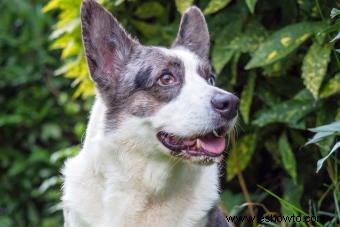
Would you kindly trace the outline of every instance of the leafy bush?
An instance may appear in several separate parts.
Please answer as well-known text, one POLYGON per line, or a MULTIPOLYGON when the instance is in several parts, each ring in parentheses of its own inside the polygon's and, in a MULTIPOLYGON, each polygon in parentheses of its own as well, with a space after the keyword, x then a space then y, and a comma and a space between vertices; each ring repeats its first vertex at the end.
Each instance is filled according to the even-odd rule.
POLYGON ((72 91, 69 87, 69 81, 62 77, 53 77, 53 71, 58 65, 56 56, 48 52, 48 35, 51 29, 53 20, 49 15, 43 14, 41 8, 47 2, 37 1, 6 0, 0 2, 1 13, 0 18, 0 101, 0 179, 1 183, 0 192, 0 227, 15 226, 60 226, 62 221, 61 212, 56 208, 60 198, 60 184, 61 180, 59 171, 66 153, 68 157, 73 150, 60 150, 71 146, 79 144, 85 125, 85 117, 81 112, 86 106, 71 99, 72 91))
MULTIPOLYGON (((318 159, 327 155, 338 139, 338 134, 319 142, 317 146, 303 146, 312 135, 306 129, 340 120, 340 64, 339 55, 334 47, 339 37, 339 11, 332 9, 340 6, 336 1, 302 0, 273 1, 265 0, 198 0, 164 1, 118 0, 114 1, 102 0, 101 2, 119 19, 129 32, 140 38, 142 43, 158 45, 168 45, 175 36, 178 27, 180 15, 187 7, 194 3, 204 10, 209 25, 212 41, 211 61, 218 76, 218 85, 241 96, 240 119, 236 144, 230 148, 226 164, 226 170, 222 200, 228 214, 232 215, 241 214, 247 206, 250 213, 265 214, 271 211, 287 215, 297 213, 322 216, 321 223, 331 226, 340 221, 339 202, 339 161, 334 154, 326 162, 327 167, 315 175, 315 164, 318 159), (332 11, 332 19, 327 16, 332 11), (270 197, 265 192, 278 197, 270 197)), ((88 77, 81 43, 79 13, 80 0, 51 0, 44 8, 44 12, 57 10, 59 16, 51 36, 54 40, 51 49, 61 49, 61 58, 64 65, 54 72, 73 79, 73 86, 78 86, 74 96, 90 97, 93 93, 93 86, 88 77)), ((45 103, 35 101, 34 105, 45 103)), ((68 118, 59 117, 64 120, 68 118)))

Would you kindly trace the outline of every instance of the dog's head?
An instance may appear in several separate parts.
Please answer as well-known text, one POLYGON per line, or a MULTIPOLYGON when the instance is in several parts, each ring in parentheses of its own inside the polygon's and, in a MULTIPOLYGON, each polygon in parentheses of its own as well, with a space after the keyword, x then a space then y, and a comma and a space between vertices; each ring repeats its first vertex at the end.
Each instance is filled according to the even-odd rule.
POLYGON ((220 160, 225 147, 225 135, 235 124, 239 100, 236 96, 214 86, 214 78, 209 61, 209 32, 202 12, 196 7, 189 8, 183 15, 177 37, 170 49, 151 46, 144 46, 129 36, 112 15, 93 0, 84 0, 81 10, 82 30, 84 44, 89 70, 99 95, 105 104, 105 130, 107 134, 119 132, 127 140, 133 140, 153 149, 147 154, 173 156, 199 163, 209 163, 220 160))

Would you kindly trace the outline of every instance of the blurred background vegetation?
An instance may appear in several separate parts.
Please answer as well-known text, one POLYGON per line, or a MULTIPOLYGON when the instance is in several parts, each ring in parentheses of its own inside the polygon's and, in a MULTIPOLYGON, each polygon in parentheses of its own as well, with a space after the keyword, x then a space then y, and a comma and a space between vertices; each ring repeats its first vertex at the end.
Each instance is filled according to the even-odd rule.
MULTIPOLYGON (((212 44, 211 58, 218 85, 241 96, 240 117, 236 138, 227 155, 225 172, 221 178, 223 191, 221 204, 228 215, 264 214, 297 215, 316 215, 321 217, 319 226, 337 226, 340 220, 340 174, 339 143, 340 123, 340 52, 337 42, 340 37, 340 3, 335 0, 289 0, 281 1, 259 0, 182 0, 169 1, 163 0, 101 0, 100 2, 113 13, 130 33, 139 38, 142 43, 156 45, 169 45, 174 38, 177 31, 181 13, 192 4, 198 5, 205 13, 211 34, 212 44)), ((59 204, 61 181, 60 170, 64 159, 78 153, 94 94, 93 83, 89 80, 81 42, 79 14, 80 0, 0 0, 0 7, 0 172, 0 226, 62 226, 62 214, 59 204)), ((267 226, 284 226, 284 223, 271 223, 267 226)))

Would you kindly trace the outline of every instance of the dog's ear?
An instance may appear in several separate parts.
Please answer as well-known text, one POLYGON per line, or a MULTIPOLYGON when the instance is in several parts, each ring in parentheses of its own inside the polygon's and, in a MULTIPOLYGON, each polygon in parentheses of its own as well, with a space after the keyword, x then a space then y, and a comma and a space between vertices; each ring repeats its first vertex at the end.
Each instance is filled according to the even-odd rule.
POLYGON ((176 39, 172 45, 172 47, 183 46, 187 48, 201 57, 208 59, 209 55, 209 48, 210 44, 208 27, 203 14, 199 8, 195 6, 193 6, 186 11, 181 19, 180 27, 176 39))
POLYGON ((94 0, 84 0, 81 7, 81 13, 82 35, 89 70, 92 78, 98 86, 107 86, 107 84, 112 82, 112 79, 119 74, 122 68, 127 61, 133 49, 139 43, 130 37, 118 22, 112 15, 111 13, 106 10, 94 0))

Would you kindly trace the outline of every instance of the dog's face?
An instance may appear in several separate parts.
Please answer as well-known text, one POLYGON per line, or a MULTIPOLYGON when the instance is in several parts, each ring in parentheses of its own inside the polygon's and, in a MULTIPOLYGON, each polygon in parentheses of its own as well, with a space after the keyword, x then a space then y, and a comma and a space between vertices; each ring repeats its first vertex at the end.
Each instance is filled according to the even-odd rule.
POLYGON ((199 163, 210 163, 220 160, 225 147, 225 134, 234 126, 237 116, 238 98, 230 93, 214 87, 214 78, 208 58, 209 52, 209 35, 207 25, 203 15, 197 7, 192 7, 183 15, 177 37, 170 49, 150 46, 143 46, 129 36, 112 15, 93 0, 84 0, 81 11, 83 39, 90 73, 98 91, 106 106, 105 121, 105 130, 108 134, 119 131, 129 140, 141 141, 145 145, 152 148, 148 154, 173 156, 199 163), (142 132, 138 132, 142 128, 147 129, 142 132))

